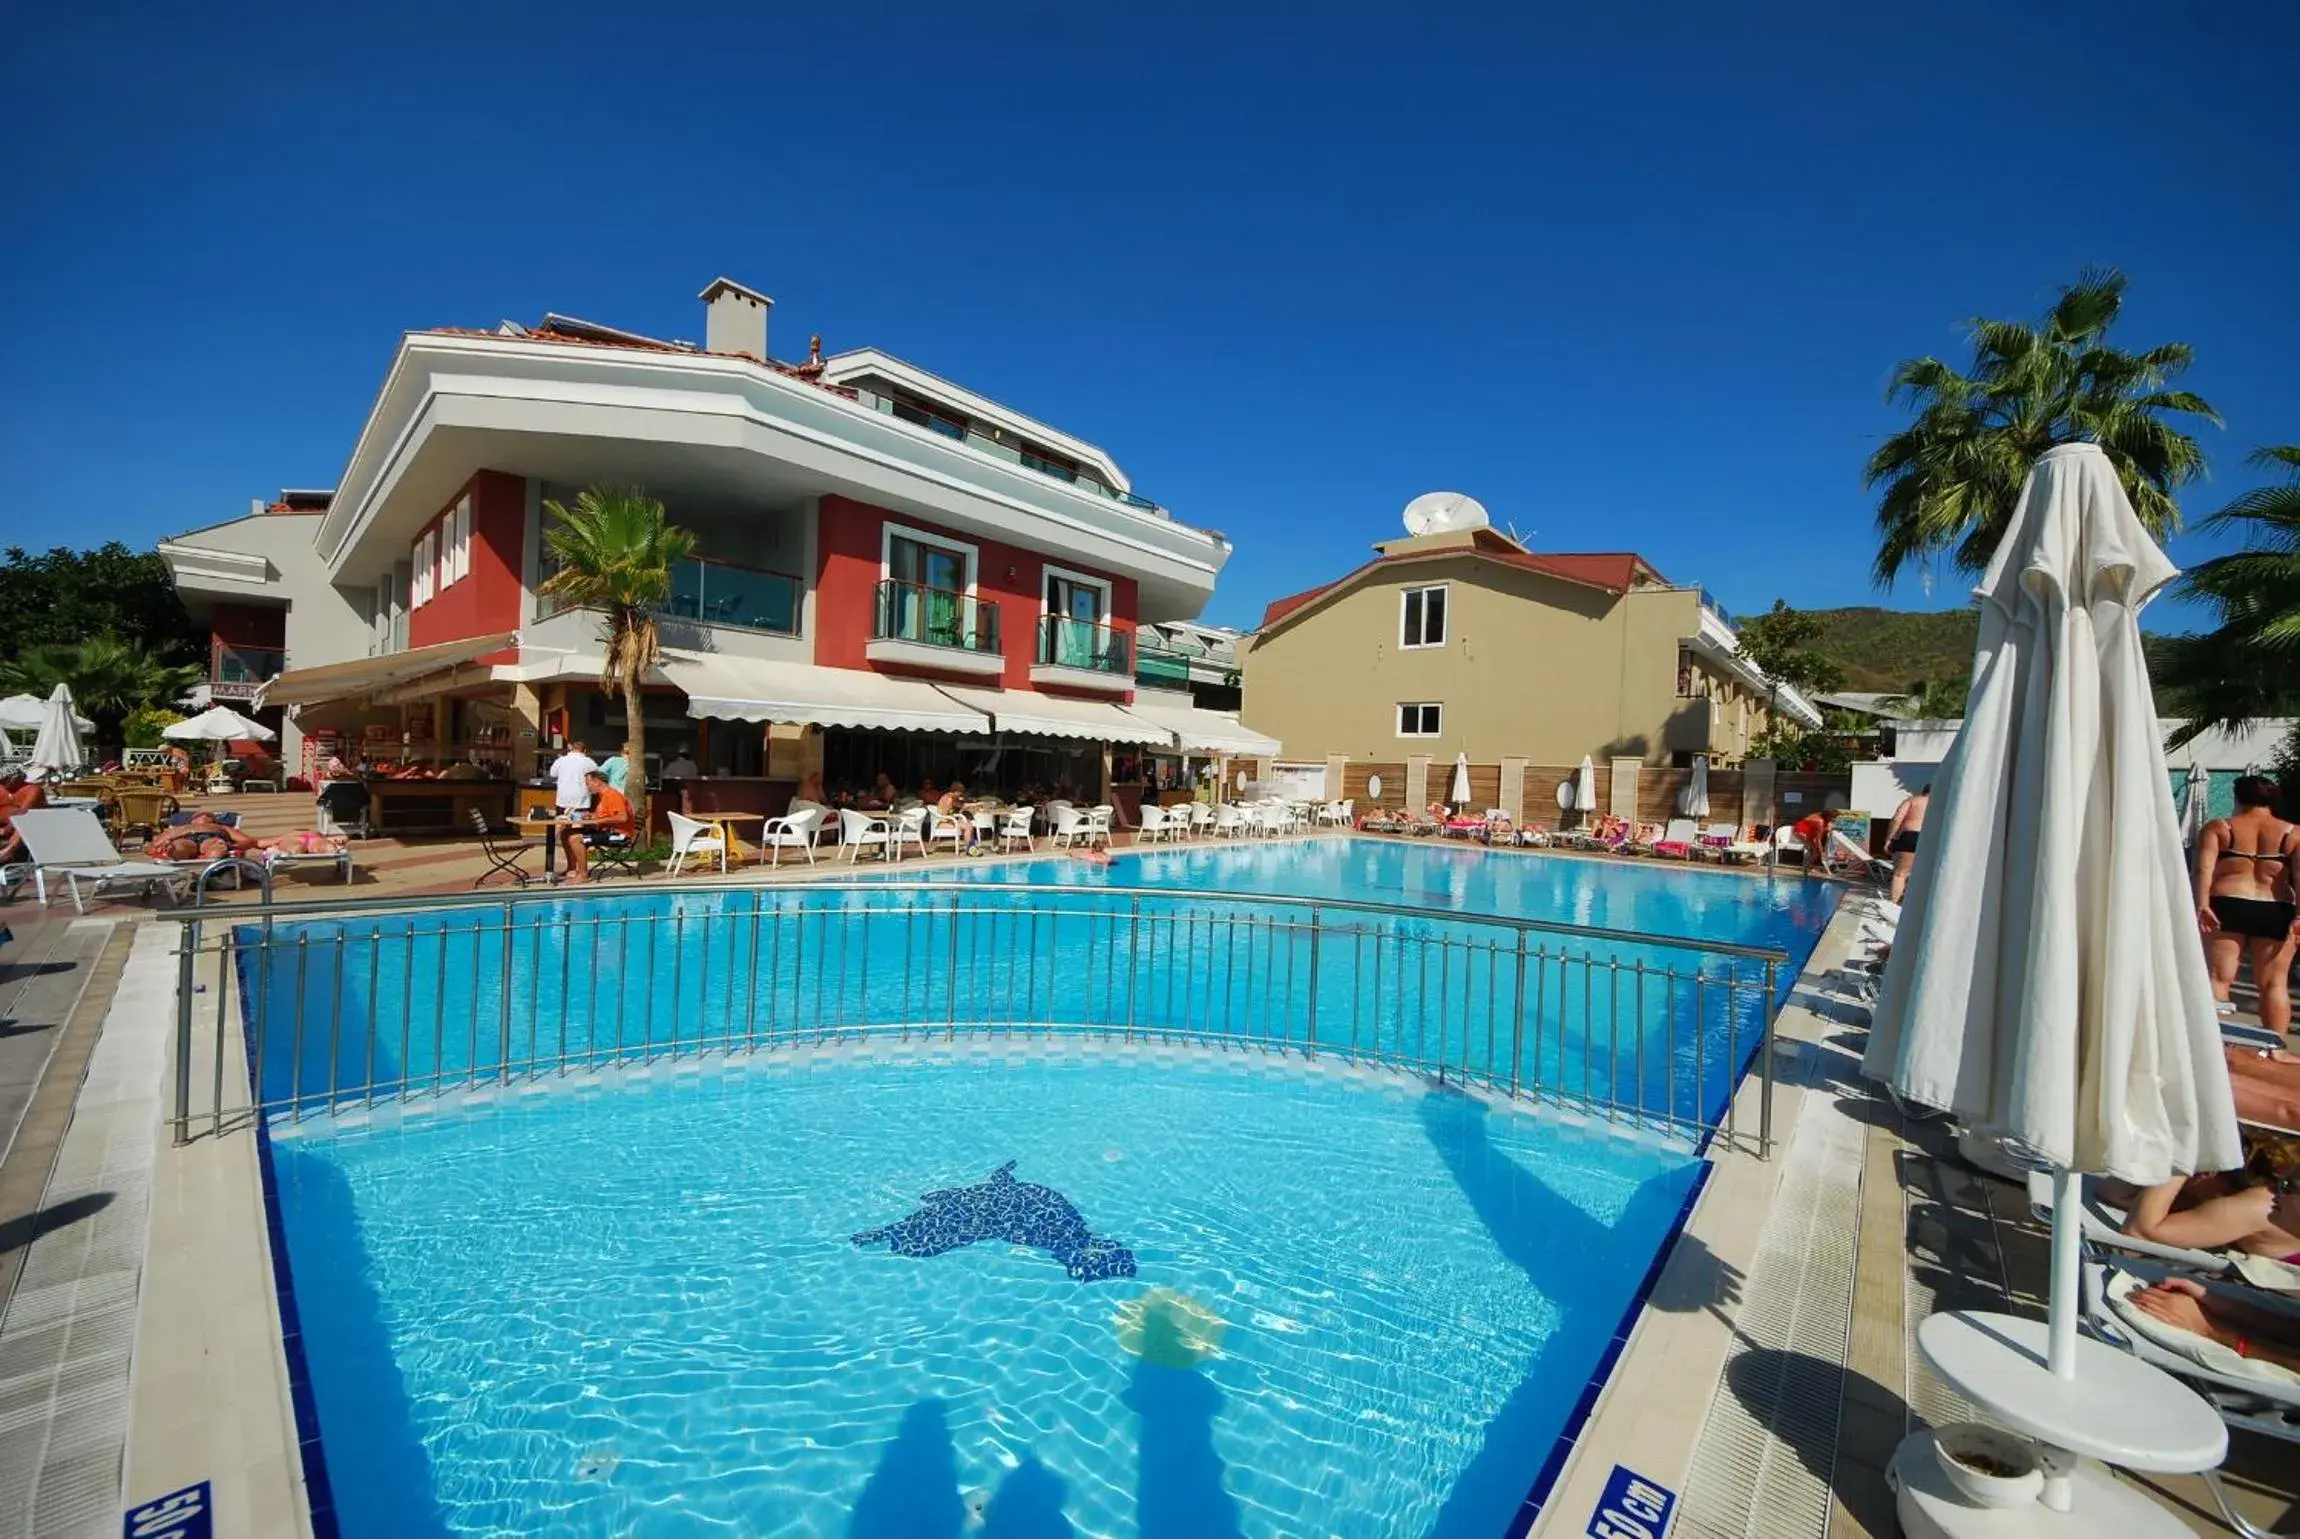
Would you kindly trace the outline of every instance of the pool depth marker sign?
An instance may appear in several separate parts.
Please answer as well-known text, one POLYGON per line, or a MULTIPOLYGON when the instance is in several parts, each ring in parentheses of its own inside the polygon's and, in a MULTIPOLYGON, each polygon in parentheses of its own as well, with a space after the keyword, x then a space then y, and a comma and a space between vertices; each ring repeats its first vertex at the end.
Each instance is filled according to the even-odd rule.
POLYGON ((1612 1470, 1585 1531, 1591 1539, 1664 1539, 1677 1499, 1676 1494, 1618 1464, 1612 1470))
POLYGON ((123 1520, 123 1539, 213 1539, 211 1482, 202 1481, 139 1505, 126 1513, 123 1520))

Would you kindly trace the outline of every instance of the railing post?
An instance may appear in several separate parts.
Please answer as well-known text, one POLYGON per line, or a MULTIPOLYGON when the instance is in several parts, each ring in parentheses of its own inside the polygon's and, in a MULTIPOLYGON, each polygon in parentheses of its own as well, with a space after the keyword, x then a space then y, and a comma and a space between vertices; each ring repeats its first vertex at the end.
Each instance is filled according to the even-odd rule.
POLYGON ((510 1077, 510 1059, 512 1004, 513 941, 512 936, 513 906, 507 897, 502 904, 503 935, 501 949, 501 970, 499 1032, 499 1084, 509 1085, 510 1077))
POLYGON ((177 1039, 175 1045, 174 1127, 173 1142, 177 1147, 189 1143, 189 1131, 194 1003, 196 988, 196 958, 199 936, 198 920, 184 923, 179 932, 177 1039))
POLYGON ((1525 930, 1519 927, 1515 933, 1515 984, 1511 1043, 1512 1051, 1510 1084, 1513 1099, 1520 1093, 1520 1083, 1525 1005, 1527 955, 1525 930))
MULTIPOLYGON (((946 1017, 946 1040, 954 1040, 957 1010, 960 892, 954 888, 949 900, 949 940, 946 959, 945 972, 948 979, 948 1001, 946 1017)), ((906 978, 905 985, 906 999, 908 986, 906 978)))
POLYGON ((1774 1056, 1775 1039, 1777 964, 1769 959, 1765 964, 1765 989, 1763 1001, 1763 1029, 1761 1055, 1760 1159, 1769 1160, 1771 1151, 1774 1080, 1775 1075, 1774 1056))
POLYGON ((1137 970, 1141 919, 1139 895, 1130 897, 1129 931, 1125 1039, 1129 1044, 1133 1039, 1136 1021, 1137 970))
POLYGON ((1319 910, 1313 906, 1310 910, 1309 962, 1309 990, 1307 1032, 1305 1056, 1314 1059, 1317 1043, 1317 1023, 1319 996, 1319 967, 1321 947, 1322 922, 1319 910))

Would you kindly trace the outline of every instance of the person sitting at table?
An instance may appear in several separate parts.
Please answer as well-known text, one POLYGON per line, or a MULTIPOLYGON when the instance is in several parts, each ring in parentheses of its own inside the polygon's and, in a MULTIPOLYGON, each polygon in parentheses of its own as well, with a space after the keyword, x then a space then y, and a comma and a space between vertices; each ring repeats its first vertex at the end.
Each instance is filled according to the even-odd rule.
POLYGON ((825 793, 823 778, 820 771, 812 771, 803 777, 796 795, 796 800, 820 806, 827 806, 831 803, 825 793))
POLYGON ((588 811, 574 816, 560 832, 565 849, 571 885, 589 881, 588 850, 597 845, 628 845, 635 832, 634 814, 627 798, 609 785, 603 772, 594 766, 585 778, 591 800, 588 811))
POLYGON ((870 789, 859 801, 864 808, 881 810, 891 808, 901 794, 889 775, 883 770, 877 773, 870 789))
POLYGON ((961 851, 971 853, 979 841, 979 832, 966 808, 966 789, 963 782, 954 780, 946 791, 930 803, 940 817, 953 820, 962 831, 961 851))

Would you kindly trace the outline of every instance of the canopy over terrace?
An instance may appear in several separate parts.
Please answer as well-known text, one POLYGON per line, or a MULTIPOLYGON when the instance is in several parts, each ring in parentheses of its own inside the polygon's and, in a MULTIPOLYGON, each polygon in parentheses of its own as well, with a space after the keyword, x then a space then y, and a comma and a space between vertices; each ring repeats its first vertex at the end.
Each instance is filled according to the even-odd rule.
POLYGON ((469 684, 491 682, 492 669, 475 663, 477 658, 517 646, 517 632, 502 632, 346 662, 284 672, 258 689, 257 705, 295 706, 349 701, 388 704, 469 684))
POLYGON ((688 714, 695 717, 831 727, 970 733, 988 732, 993 724, 986 712, 973 709, 929 683, 854 669, 828 668, 762 659, 666 654, 659 669, 666 680, 688 696, 688 714))
POLYGON ((1235 715, 1200 708, 1179 697, 1170 701, 1142 693, 1125 710, 1171 736, 1185 756, 1275 758, 1283 752, 1281 743, 1244 727, 1235 715))

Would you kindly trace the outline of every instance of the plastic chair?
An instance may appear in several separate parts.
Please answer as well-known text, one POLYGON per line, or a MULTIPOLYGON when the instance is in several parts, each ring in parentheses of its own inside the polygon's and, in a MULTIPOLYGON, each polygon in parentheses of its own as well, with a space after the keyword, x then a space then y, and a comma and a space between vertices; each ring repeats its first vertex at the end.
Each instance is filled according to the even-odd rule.
POLYGON ((1033 828, 1036 810, 1028 805, 1009 809, 1000 815, 997 830, 997 839, 1001 849, 1009 849, 1018 841, 1026 851, 1035 852, 1033 828))
POLYGON ((815 848, 828 816, 828 809, 813 803, 794 802, 785 816, 767 819, 761 826, 759 841, 762 849, 772 851, 770 866, 779 866, 780 849, 787 847, 804 849, 809 864, 815 861, 815 848))
POLYGON ((842 855, 850 863, 856 861, 864 847, 877 847, 882 858, 890 858, 893 847, 893 827, 888 818, 866 814, 849 809, 841 809, 839 813, 842 855))
POLYGON ((674 877, 680 874, 689 855, 716 856, 719 871, 723 874, 728 870, 728 841, 713 825, 697 820, 675 811, 666 812, 672 835, 672 853, 666 874, 674 877))

